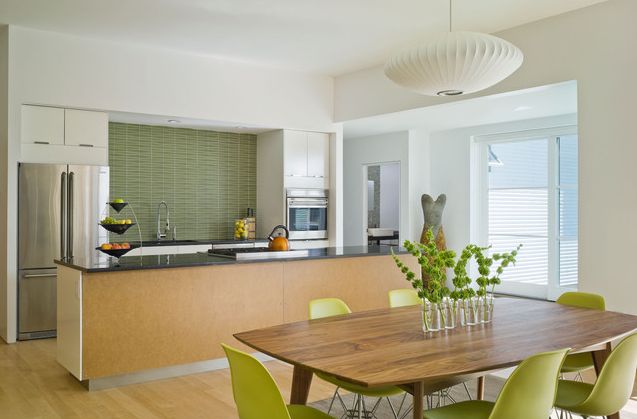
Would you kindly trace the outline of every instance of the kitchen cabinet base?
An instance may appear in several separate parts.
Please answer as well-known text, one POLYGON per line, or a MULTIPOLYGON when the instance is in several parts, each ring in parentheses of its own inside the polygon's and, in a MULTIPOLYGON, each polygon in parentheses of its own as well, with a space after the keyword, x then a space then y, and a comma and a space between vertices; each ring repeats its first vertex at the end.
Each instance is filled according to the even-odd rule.
MULTIPOLYGON (((232 334, 289 322, 307 319, 307 304, 311 298, 338 297, 343 299, 356 311, 387 307, 388 290, 409 286, 389 255, 323 259, 304 259, 292 261, 245 263, 143 270, 85 272, 66 266, 59 266, 58 298, 74 304, 65 304, 70 311, 58 317, 58 360, 81 381, 88 380, 88 388, 95 388, 196 372, 196 368, 213 368, 217 359, 225 357, 220 343, 229 343, 243 350, 250 350, 235 340, 232 334)), ((415 269, 417 264, 414 257, 404 255, 403 260, 415 269)))

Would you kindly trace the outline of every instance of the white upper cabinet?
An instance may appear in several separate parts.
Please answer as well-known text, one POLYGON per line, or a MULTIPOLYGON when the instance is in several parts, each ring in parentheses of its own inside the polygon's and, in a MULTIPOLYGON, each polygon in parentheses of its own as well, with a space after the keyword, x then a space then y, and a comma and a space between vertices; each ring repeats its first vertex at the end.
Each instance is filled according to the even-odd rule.
POLYGON ((103 165, 108 165, 108 114, 103 112, 86 111, 43 106, 23 105, 21 123, 21 142, 20 161, 34 163, 82 164, 103 165))
POLYGON ((108 114, 101 112, 88 111, 69 109, 65 109, 65 144, 69 145, 91 147, 97 147, 108 148, 108 114))
POLYGON ((308 151, 307 136, 306 132, 294 131, 284 131, 284 176, 290 176, 303 177, 307 176, 307 155, 308 151))
POLYGON ((108 148, 108 113, 41 106, 23 105, 22 110, 21 138, 23 144, 80 146, 108 148))
POLYGON ((300 177, 327 178, 329 171, 329 135, 324 133, 293 131, 286 130, 284 133, 284 175, 290 177, 300 177))
POLYGON ((21 135, 22 143, 29 144, 64 144, 64 109, 60 108, 38 106, 22 105, 22 112, 21 135))
POLYGON ((307 134, 307 176, 318 178, 327 178, 329 173, 329 135, 324 133, 317 133, 311 132, 307 134))

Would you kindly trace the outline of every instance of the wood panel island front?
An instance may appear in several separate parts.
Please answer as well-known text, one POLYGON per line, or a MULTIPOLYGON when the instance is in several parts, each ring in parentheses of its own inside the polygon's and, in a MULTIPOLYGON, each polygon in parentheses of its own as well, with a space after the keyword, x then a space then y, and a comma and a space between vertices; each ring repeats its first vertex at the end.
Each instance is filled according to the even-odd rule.
MULTIPOLYGON (((388 306, 388 290, 409 286, 391 258, 389 247, 364 246, 315 249, 305 258, 239 261, 202 254, 190 254, 123 257, 118 261, 110 259, 56 261, 58 268, 57 298, 58 302, 58 361, 91 390, 220 368, 227 366, 220 343, 225 342, 249 350, 232 337, 235 333, 307 319, 309 301, 314 298, 337 297, 346 301, 354 311, 369 310, 388 306)), ((416 259, 405 255, 404 260, 416 268, 416 259)))

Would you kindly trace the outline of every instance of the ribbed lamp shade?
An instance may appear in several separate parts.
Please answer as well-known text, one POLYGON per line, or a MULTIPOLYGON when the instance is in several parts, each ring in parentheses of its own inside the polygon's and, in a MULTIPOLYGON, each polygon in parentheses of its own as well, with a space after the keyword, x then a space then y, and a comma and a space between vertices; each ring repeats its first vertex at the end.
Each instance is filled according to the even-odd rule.
POLYGON ((396 55, 387 62, 384 69, 385 75, 399 85, 425 95, 437 96, 458 95, 476 92, 487 88, 507 78, 521 66, 524 58, 522 51, 509 42, 491 35, 472 32, 449 32, 435 37, 428 43, 396 55))

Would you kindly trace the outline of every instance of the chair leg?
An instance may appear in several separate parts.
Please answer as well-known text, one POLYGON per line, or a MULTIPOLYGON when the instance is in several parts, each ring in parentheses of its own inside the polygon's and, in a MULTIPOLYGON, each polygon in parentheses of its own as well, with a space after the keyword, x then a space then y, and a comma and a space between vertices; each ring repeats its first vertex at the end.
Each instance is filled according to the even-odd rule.
POLYGON ((472 397, 467 385, 465 381, 463 384, 463 386, 466 392, 469 399, 470 400, 472 400, 472 397))
POLYGON ((343 410, 344 411, 344 415, 341 417, 350 416, 351 416, 349 412, 350 412, 350 410, 345 403, 345 402, 340 395, 341 394, 337 392, 336 394, 343 410))
POLYGON ((334 394, 330 403, 327 413, 329 415, 333 406, 335 400, 338 394, 339 387, 338 386, 335 390, 334 394))
POLYGON ((405 392, 402 399, 397 411, 399 416, 400 416, 401 413, 404 406, 405 402, 407 398, 407 392, 405 392))
POLYGON ((377 409, 382 401, 382 398, 378 398, 374 405, 373 406, 370 412, 370 414, 373 416, 371 417, 375 417, 375 413, 377 409))
POLYGON ((386 398, 391 410, 394 417, 394 419, 399 419, 398 415, 395 410, 390 398, 388 397, 386 398))

